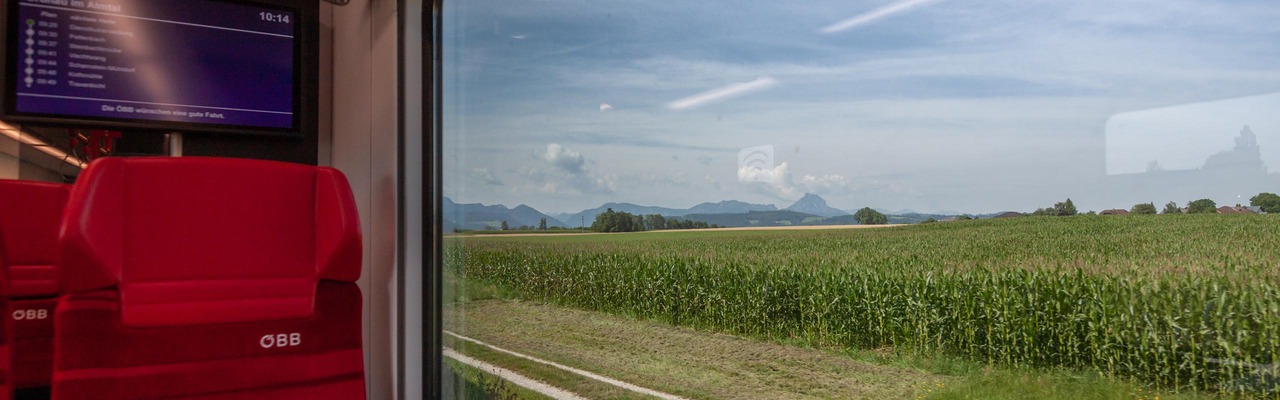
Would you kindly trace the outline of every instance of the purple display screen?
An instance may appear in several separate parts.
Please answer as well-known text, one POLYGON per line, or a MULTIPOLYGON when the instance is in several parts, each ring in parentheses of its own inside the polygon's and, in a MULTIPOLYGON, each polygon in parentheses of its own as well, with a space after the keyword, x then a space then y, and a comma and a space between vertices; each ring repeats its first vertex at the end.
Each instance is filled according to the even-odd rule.
POLYGON ((296 129, 297 17, 292 11, 217 1, 195 0, 19 0, 9 22, 18 22, 6 34, 16 36, 16 50, 8 58, 12 111, 18 114, 128 121, 150 121, 287 130, 296 129))

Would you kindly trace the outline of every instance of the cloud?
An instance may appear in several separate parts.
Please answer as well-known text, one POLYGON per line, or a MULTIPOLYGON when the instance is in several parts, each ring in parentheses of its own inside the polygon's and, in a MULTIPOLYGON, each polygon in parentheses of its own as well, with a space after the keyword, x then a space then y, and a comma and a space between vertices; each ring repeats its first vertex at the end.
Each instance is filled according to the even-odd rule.
POLYGON ((739 181, 746 182, 767 188, 769 193, 784 200, 792 201, 797 200, 806 193, 823 194, 834 194, 847 192, 850 187, 850 181, 841 175, 805 175, 799 179, 795 179, 787 162, 783 162, 769 169, 747 166, 739 167, 738 174, 739 181))
POLYGON ((807 193, 824 194, 834 193, 846 190, 850 187, 849 180, 840 175, 824 175, 818 176, 806 175, 796 184, 800 187, 804 189, 807 193))
POLYGON ((495 186, 503 186, 504 184, 502 181, 486 168, 473 168, 468 175, 468 180, 473 183, 477 183, 482 185, 495 186))
POLYGON ((572 174, 581 174, 586 172, 584 168, 586 158, 582 154, 564 147, 557 143, 552 143, 547 145, 546 152, 542 154, 541 158, 550 165, 572 174))
POLYGON ((546 195, 563 196, 604 195, 613 194, 619 189, 619 180, 616 174, 598 174, 587 168, 588 164, 594 165, 595 161, 588 158, 580 152, 568 148, 558 143, 549 143, 545 151, 535 156, 542 162, 520 168, 523 185, 511 188, 513 193, 526 193, 533 191, 546 195))
POLYGON ((703 180, 707 188, 718 191, 723 190, 723 186, 719 181, 719 180, 714 177, 710 175, 705 175, 703 180))
POLYGON ((877 21, 912 9, 937 0, 901 0, 865 13, 861 14, 825 27, 821 31, 822 33, 831 34, 840 32, 877 21))
POLYGON ((748 82, 735 83, 676 100, 667 104, 667 108, 677 111, 687 110, 724 101, 774 87, 779 83, 772 77, 764 76, 748 82))

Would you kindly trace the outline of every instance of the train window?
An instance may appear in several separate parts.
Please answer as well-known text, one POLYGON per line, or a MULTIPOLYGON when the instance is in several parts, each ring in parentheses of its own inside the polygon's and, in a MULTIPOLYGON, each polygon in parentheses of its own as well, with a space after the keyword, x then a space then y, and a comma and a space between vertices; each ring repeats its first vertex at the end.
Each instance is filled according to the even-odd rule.
POLYGON ((443 3, 439 20, 441 161, 442 391, 446 398, 1196 398, 1204 396, 1275 396, 1280 390, 1280 309, 1277 305, 1280 247, 1280 75, 1280 6, 1268 1, 1074 1, 1070 2, 899 0, 788 2, 627 2, 479 0, 443 3))

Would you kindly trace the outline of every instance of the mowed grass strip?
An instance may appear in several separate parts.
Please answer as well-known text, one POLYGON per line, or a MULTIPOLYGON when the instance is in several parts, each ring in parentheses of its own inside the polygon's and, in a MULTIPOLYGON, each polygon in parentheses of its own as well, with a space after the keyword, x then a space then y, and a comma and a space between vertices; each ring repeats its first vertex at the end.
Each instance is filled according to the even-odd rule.
POLYGON ((452 359, 444 358, 445 369, 442 379, 441 394, 447 394, 448 398, 463 400, 489 400, 493 399, 512 400, 552 400, 552 398, 519 386, 498 377, 452 359))
POLYGON ((1004 366, 1092 368, 1110 375, 1134 377, 1164 388, 1190 388, 1249 395, 1280 393, 1278 373, 1257 367, 1280 363, 1280 294, 1276 264, 1280 257, 1280 216, 1185 215, 1163 216, 1036 218, 971 221, 869 230, 740 232, 677 232, 656 234, 529 238, 452 239, 446 242, 446 266, 451 274, 498 284, 506 291, 559 304, 782 341, 852 349, 911 348, 926 354, 944 353, 1004 366))
POLYGON ((444 346, 470 357, 510 370, 526 377, 573 393, 591 399, 599 399, 638 400, 643 399, 652 400, 657 398, 644 395, 591 379, 550 366, 499 352, 446 335, 442 337, 444 346))
MULTIPOLYGON (((950 378, 919 371, 860 362, 839 354, 720 334, 703 332, 656 323, 608 316, 603 314, 519 301, 488 300, 457 304, 445 310, 449 328, 466 331, 459 333, 499 347, 599 374, 651 389, 693 399, 814 399, 818 398, 871 399, 914 398, 927 394, 932 388, 945 387, 950 378)), ((472 346, 465 346, 468 354, 513 370, 508 364, 524 360, 472 346)), ((572 383, 562 381, 554 384, 591 398, 603 398, 569 387, 572 383)), ((449 345, 470 344, 456 340, 445 340, 449 345)))

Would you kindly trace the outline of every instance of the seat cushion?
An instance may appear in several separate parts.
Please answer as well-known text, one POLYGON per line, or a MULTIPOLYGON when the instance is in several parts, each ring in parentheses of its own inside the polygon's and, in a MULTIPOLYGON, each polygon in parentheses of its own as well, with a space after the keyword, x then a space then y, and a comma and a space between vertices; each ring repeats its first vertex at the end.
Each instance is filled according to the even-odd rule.
POLYGON ((317 286, 315 313, 307 317, 289 320, 186 326, 130 327, 121 323, 119 294, 106 290, 64 296, 57 308, 56 331, 58 345, 53 387, 53 398, 77 399, 100 398, 125 399, 175 398, 192 399, 364 399, 365 395, 361 341, 361 297, 359 289, 352 283, 322 282, 317 286))

